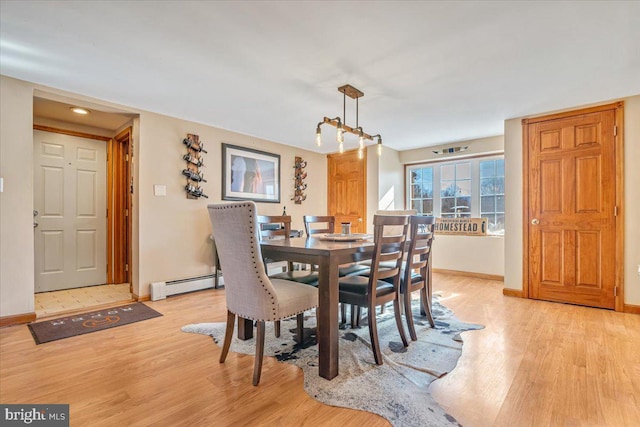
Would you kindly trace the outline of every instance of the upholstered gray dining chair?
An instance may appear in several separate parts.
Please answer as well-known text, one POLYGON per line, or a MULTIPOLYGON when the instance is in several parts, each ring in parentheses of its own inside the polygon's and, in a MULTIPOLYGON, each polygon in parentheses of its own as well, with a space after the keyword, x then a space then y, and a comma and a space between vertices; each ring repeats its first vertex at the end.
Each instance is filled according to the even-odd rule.
POLYGON ((296 315, 298 323, 297 337, 302 342, 302 318, 304 311, 318 306, 318 292, 316 288, 291 281, 279 279, 271 279, 267 276, 260 249, 259 232, 256 213, 257 209, 254 202, 248 201, 224 204, 210 204, 208 209, 219 256, 224 273, 226 302, 228 311, 225 337, 219 363, 224 363, 228 353, 234 329, 235 317, 257 321, 256 349, 253 381, 253 385, 259 385, 264 350, 265 328, 265 321, 279 321, 296 315))

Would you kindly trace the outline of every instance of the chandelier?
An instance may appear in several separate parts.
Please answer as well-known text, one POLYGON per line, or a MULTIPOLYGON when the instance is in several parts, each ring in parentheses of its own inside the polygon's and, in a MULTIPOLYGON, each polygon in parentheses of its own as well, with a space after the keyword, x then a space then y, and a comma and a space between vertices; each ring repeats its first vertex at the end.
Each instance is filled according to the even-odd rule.
POLYGON ((344 133, 347 132, 358 136, 359 145, 358 152, 359 160, 364 157, 365 140, 373 141, 377 137, 377 153, 379 157, 382 153, 382 139, 380 134, 372 135, 365 132, 358 122, 358 99, 364 95, 363 92, 348 84, 338 88, 339 92, 343 93, 343 114, 342 118, 339 116, 332 119, 324 116, 323 121, 318 123, 316 131, 316 144, 319 148, 322 144, 321 129, 321 125, 328 124, 337 128, 336 140, 339 145, 339 152, 344 153, 344 133), (346 121, 346 96, 356 100, 356 120, 355 127, 348 126, 344 121, 346 121))

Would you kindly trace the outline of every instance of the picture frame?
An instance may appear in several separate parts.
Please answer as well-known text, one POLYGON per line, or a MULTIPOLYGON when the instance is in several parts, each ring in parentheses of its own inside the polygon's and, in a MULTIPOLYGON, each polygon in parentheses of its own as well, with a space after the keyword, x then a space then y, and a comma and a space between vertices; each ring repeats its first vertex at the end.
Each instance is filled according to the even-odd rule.
POLYGON ((244 200, 251 200, 257 202, 280 203, 281 192, 280 187, 280 155, 244 147, 222 143, 222 199, 235 201, 244 200))

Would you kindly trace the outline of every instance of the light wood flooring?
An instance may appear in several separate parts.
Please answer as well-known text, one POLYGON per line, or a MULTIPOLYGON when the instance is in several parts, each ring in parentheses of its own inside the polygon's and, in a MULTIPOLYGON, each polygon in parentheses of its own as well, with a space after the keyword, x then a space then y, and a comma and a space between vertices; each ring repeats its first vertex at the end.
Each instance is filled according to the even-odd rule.
MULTIPOLYGON (((165 315, 159 318, 36 346, 26 325, 0 329, 0 403, 71 403, 71 426, 241 426, 387 426, 387 422, 377 415, 320 404, 304 393, 302 373, 295 367, 266 357, 260 386, 251 386, 253 356, 230 353, 225 364, 218 364, 220 349, 208 337, 180 332, 180 327, 188 323, 225 321, 224 290, 208 290, 147 304, 165 315)), ((640 426, 640 316, 560 304, 535 301, 502 296, 502 283, 434 273, 434 289, 461 320, 485 324, 485 330, 463 332, 464 348, 457 367, 448 375, 432 384, 431 389, 436 400, 464 426, 640 426)))
POLYGON ((130 291, 130 286, 127 282, 123 284, 110 284, 47 292, 39 293, 35 293, 35 312, 38 319, 46 317, 74 312, 81 310, 86 311, 94 308, 98 309, 103 306, 123 302, 130 301, 132 297, 130 291))

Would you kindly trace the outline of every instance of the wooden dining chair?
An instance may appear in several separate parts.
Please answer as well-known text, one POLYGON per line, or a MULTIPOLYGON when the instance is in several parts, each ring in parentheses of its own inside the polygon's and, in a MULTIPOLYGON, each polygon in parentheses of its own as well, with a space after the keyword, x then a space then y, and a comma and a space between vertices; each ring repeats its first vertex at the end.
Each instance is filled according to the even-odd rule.
POLYGON ((410 219, 410 231, 406 259, 401 275, 400 290, 403 297, 406 321, 412 341, 417 340, 411 304, 413 292, 420 290, 422 310, 433 328, 435 325, 432 312, 431 258, 435 227, 435 218, 431 216, 420 216, 412 215, 410 219))
POLYGON ((279 321, 296 315, 297 321, 297 339, 302 343, 303 331, 303 312, 318 306, 318 292, 316 288, 291 281, 268 278, 260 249, 256 203, 249 201, 225 204, 212 204, 207 206, 221 263, 224 269, 225 293, 228 314, 224 341, 219 363, 224 363, 229 350, 234 329, 236 315, 241 318, 255 321, 257 325, 256 346, 253 380, 253 386, 258 385, 260 380, 264 350, 265 328, 265 321, 279 321))
POLYGON ((390 216, 374 215, 374 228, 375 242, 369 277, 354 275, 339 279, 339 302, 367 308, 368 316, 368 325, 375 362, 379 365, 383 364, 377 331, 375 307, 393 301, 396 322, 399 333, 404 346, 408 345, 401 317, 399 301, 400 272, 402 265, 403 256, 409 221, 408 216, 390 216), (393 227, 400 231, 393 234, 384 233, 386 228, 393 227), (392 268, 382 267, 383 263, 393 264, 392 268))
POLYGON ((316 216, 304 215, 303 218, 305 229, 306 236, 309 237, 316 234, 330 234, 335 232, 335 216, 316 216), (321 226, 312 227, 316 224, 321 224, 321 226))

